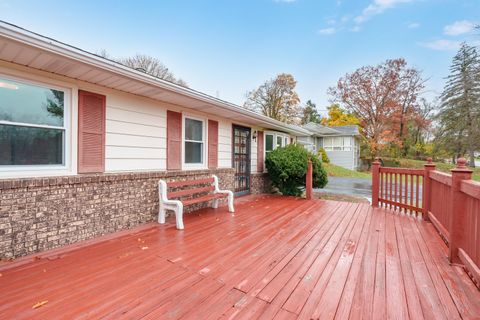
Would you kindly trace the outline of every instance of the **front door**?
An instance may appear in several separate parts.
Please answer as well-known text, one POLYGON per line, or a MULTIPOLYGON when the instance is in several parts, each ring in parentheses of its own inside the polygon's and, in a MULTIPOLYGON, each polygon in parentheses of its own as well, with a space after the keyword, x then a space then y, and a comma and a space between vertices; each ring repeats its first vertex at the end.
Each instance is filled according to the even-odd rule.
POLYGON ((250 128, 234 125, 233 128, 233 146, 232 150, 233 154, 233 166, 235 170, 235 179, 234 183, 235 187, 235 195, 242 195, 250 193, 250 162, 251 158, 250 147, 250 136, 251 132, 250 128))

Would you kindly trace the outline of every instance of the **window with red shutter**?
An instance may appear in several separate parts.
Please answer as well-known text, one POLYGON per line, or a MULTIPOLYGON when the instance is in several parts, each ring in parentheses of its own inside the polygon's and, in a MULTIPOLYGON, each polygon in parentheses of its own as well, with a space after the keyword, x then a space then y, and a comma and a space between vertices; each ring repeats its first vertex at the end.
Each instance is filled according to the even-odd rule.
POLYGON ((218 166, 218 129, 219 125, 218 121, 210 120, 208 120, 208 168, 212 169, 216 169, 218 166))
POLYGON ((257 134, 257 171, 259 172, 263 172, 264 170, 264 132, 262 131, 258 131, 257 134))
POLYGON ((97 173, 104 172, 105 166, 105 139, 106 105, 106 97, 103 95, 80 90, 78 96, 79 101, 78 116, 78 173, 97 173))
POLYGON ((182 114, 177 112, 169 111, 168 109, 167 114, 167 170, 181 170, 181 165, 182 137, 182 114))

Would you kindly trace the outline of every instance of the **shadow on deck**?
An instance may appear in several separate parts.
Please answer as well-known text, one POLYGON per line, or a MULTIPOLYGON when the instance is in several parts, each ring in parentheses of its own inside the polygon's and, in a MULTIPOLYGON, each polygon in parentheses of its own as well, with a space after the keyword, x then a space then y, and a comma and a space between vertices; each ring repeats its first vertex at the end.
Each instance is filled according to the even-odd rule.
POLYGON ((134 319, 215 319, 220 318, 269 319, 352 318, 445 319, 480 318, 480 293, 460 267, 450 266, 446 258, 447 249, 431 224, 381 209, 373 209, 367 204, 350 203, 268 196, 250 196, 239 199, 235 215, 229 214, 225 207, 204 210, 185 216, 185 231, 176 231, 173 218, 165 225, 150 224, 130 232, 95 240, 84 246, 72 246, 0 267, 0 319, 100 318, 105 319, 129 318, 134 319))

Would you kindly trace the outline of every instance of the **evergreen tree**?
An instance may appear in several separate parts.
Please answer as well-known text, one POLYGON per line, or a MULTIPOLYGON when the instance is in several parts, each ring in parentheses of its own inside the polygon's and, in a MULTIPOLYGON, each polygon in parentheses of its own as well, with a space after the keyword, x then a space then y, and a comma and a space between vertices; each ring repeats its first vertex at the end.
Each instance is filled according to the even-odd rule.
POLYGON ((316 105, 317 104, 313 103, 310 99, 306 103, 305 107, 303 108, 302 113, 301 124, 303 125, 311 122, 316 123, 320 123, 321 121, 321 117, 317 110, 316 105))
POLYGON ((453 59, 446 85, 441 96, 441 104, 438 116, 440 127, 438 141, 444 144, 444 148, 451 151, 455 155, 459 155, 463 153, 468 153, 470 160, 470 165, 474 166, 475 161, 474 154, 480 145, 480 62, 478 54, 475 48, 470 46, 463 42, 461 47, 453 59))

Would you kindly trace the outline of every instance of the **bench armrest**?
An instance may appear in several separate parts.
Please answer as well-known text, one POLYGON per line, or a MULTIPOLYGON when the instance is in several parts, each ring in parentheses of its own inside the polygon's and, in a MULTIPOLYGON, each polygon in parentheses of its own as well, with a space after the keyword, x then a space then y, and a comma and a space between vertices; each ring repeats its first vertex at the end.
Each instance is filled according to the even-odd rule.
POLYGON ((221 190, 219 189, 218 178, 216 175, 213 175, 214 182, 213 180, 214 188, 214 194, 220 193, 223 194, 227 194, 228 196, 228 202, 229 212, 234 212, 234 203, 233 205, 234 199, 234 195, 232 191, 228 190, 221 190))
POLYGON ((179 206, 177 205, 182 205, 181 201, 177 200, 172 200, 168 199, 167 192, 168 191, 167 184, 164 180, 159 180, 158 184, 160 201, 164 204, 170 205, 174 205, 179 206))

